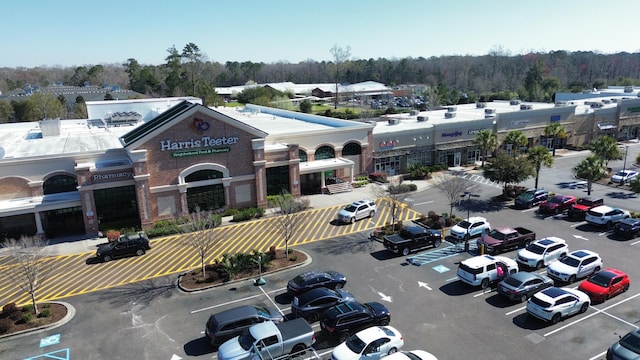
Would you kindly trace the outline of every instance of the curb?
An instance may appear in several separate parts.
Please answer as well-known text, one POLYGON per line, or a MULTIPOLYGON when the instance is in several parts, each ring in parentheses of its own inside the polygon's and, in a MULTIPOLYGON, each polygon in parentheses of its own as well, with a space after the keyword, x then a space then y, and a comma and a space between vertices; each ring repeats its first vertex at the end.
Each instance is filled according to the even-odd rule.
MULTIPOLYGON (((247 277, 246 278, 236 279, 226 282, 220 284, 216 284, 207 286, 197 289, 187 289, 181 286, 181 281, 182 277, 186 275, 186 273, 182 273, 178 275, 176 285, 177 289, 181 292, 185 294, 195 294, 203 292, 220 287, 228 285, 235 284, 242 282, 249 281, 253 282, 255 279, 247 277)), ((284 267, 280 269, 267 272, 263 272, 263 277, 282 272, 297 268, 306 266, 312 263, 312 259, 309 254, 301 250, 296 250, 306 255, 307 259, 302 263, 284 267)))
POLYGON ((35 333, 42 332, 54 329, 59 327, 67 323, 74 317, 76 312, 75 308, 70 303, 58 301, 49 301, 46 303, 53 303, 62 305, 67 308, 67 313, 62 319, 55 323, 50 324, 34 328, 28 329, 13 333, 0 336, 0 340, 4 340, 8 338, 15 338, 24 336, 29 335, 35 333))

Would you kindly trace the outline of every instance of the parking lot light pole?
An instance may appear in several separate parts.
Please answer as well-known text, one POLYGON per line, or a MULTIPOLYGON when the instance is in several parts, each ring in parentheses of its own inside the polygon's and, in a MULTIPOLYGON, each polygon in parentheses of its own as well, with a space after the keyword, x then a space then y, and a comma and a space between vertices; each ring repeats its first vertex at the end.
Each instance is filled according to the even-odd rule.
POLYGON ((628 150, 629 146, 627 144, 625 147, 625 151, 623 167, 623 171, 626 170, 626 166, 628 150))
POLYGON ((254 285, 258 286, 265 285, 266 283, 266 282, 262 277, 262 269, 261 256, 258 256, 259 274, 259 278, 254 281, 254 285))

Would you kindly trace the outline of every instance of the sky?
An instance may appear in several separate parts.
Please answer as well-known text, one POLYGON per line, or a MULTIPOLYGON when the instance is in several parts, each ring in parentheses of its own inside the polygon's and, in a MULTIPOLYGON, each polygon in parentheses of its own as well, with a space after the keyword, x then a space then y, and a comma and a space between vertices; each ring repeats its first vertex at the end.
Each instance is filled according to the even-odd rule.
POLYGON ((461 55, 479 56, 498 51, 511 55, 562 50, 571 51, 591 51, 607 54, 619 52, 640 53, 638 19, 640 0, 605 1, 589 0, 538 0, 534 1, 478 0, 332 0, 312 1, 290 0, 182 0, 178 1, 138 0, 81 1, 77 0, 15 0, 3 2, 0 67, 69 67, 105 64, 122 64, 132 57, 145 66, 164 64, 170 48, 174 46, 180 53, 187 43, 195 43, 208 60, 224 64, 228 61, 275 63, 296 63, 304 61, 332 61, 331 49, 335 46, 349 50, 351 60, 384 58, 391 59, 461 55))

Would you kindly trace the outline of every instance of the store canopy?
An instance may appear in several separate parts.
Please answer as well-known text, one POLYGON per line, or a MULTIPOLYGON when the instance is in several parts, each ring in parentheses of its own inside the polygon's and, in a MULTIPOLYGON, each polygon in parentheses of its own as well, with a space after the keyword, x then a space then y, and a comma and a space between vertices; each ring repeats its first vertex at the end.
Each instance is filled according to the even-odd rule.
POLYGON ((300 175, 309 174, 327 171, 332 170, 340 169, 348 167, 352 167, 356 164, 354 162, 348 159, 344 158, 333 158, 327 159, 303 162, 300 163, 300 175))
POLYGON ((607 123, 598 123, 597 125, 600 131, 601 130, 606 130, 615 129, 616 127, 616 125, 607 123))

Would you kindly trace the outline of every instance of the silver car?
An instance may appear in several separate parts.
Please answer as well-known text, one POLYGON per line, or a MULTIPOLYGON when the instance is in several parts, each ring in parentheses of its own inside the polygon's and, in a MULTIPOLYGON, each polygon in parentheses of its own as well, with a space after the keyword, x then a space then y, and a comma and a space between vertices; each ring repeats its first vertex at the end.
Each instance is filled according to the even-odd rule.
POLYGON ((358 220, 369 217, 374 217, 376 210, 376 205, 373 201, 369 200, 360 200, 352 203, 348 205, 338 213, 337 220, 344 223, 353 223, 358 220))

